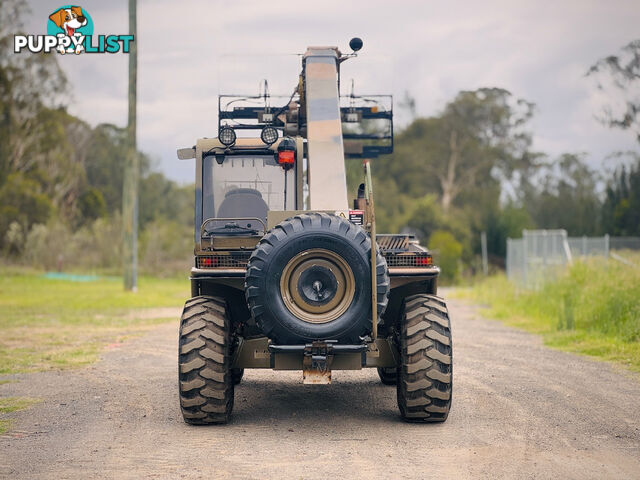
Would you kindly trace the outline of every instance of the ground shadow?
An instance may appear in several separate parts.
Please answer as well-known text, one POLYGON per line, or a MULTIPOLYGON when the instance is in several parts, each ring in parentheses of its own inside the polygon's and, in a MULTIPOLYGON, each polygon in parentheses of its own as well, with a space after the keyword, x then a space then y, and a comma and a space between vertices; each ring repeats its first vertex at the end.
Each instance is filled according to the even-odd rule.
POLYGON ((383 385, 378 381, 366 379, 344 380, 328 385, 305 385, 301 383, 292 383, 290 379, 254 379, 249 377, 236 387, 234 413, 234 424, 252 424, 295 420, 295 423, 304 422, 312 426, 316 424, 327 427, 344 425, 345 422, 371 421, 383 423, 395 423, 402 422, 396 406, 396 387, 383 385))

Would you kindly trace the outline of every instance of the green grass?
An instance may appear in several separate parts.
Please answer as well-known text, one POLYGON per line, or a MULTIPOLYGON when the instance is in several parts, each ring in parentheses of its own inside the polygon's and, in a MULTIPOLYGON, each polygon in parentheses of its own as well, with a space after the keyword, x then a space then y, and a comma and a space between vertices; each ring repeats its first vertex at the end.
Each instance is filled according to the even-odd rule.
POLYGON ((120 278, 100 277, 97 281, 79 282, 43 278, 41 272, 21 272, 14 269, 1 269, 0 277, 0 373, 4 374, 81 366, 93 362, 107 344, 118 342, 140 333, 165 319, 139 315, 140 309, 163 307, 180 307, 189 295, 189 282, 187 276, 179 278, 166 278, 140 277, 138 293, 125 292, 120 278))
POLYGON ((27 408, 39 402, 39 400, 25 397, 5 397, 0 399, 0 435, 6 432, 11 427, 11 419, 5 418, 7 414, 27 408))
POLYGON ((469 298, 488 306, 488 315, 509 325, 542 335, 546 344, 552 347, 617 363, 640 373, 640 269, 627 266, 613 261, 592 260, 584 262, 576 262, 557 280, 546 284, 538 291, 519 291, 502 275, 493 276, 478 283, 472 288, 460 291, 459 296, 469 298))
POLYGON ((14 412, 20 410, 24 409, 34 404, 39 402, 39 400, 30 398, 20 397, 5 397, 0 399, 0 414, 5 414, 14 412))

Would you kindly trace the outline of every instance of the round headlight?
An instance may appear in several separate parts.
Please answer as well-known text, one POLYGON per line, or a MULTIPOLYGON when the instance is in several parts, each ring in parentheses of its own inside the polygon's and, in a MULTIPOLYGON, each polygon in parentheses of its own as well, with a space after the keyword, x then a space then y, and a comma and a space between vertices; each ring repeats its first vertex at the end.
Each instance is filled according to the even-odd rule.
POLYGON ((228 127, 223 127, 219 130, 218 139, 223 145, 228 146, 233 145, 236 140, 236 133, 232 128, 228 127))
POLYGON ((278 137, 278 132, 276 128, 267 126, 267 127, 263 128, 261 132, 261 138, 264 143, 268 145, 271 145, 277 141, 278 137))
POLYGON ((272 127, 264 127, 260 133, 260 137, 265 144, 270 145, 274 143, 277 139, 278 141, 278 130, 272 127))

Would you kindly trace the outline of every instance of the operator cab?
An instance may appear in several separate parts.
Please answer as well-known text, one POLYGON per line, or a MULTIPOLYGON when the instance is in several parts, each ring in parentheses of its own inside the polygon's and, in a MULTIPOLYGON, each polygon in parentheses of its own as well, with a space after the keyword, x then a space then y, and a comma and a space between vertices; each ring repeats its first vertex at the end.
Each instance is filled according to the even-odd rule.
POLYGON ((196 158, 196 187, 195 240, 197 245, 215 247, 214 237, 252 237, 258 239, 267 232, 269 211, 294 211, 303 209, 302 187, 302 138, 279 138, 269 145, 259 138, 233 138, 232 145, 225 145, 220 140, 226 140, 222 134, 217 139, 200 139, 194 148, 178 151, 181 158, 196 158))
POLYGON ((232 154, 223 156, 209 155, 203 157, 202 166, 202 201, 203 219, 220 219, 211 221, 206 225, 205 234, 234 235, 244 232, 248 234, 264 234, 264 226, 255 220, 259 219, 266 223, 268 210, 286 210, 295 206, 295 175, 288 173, 276 160, 274 153, 265 155, 232 154))

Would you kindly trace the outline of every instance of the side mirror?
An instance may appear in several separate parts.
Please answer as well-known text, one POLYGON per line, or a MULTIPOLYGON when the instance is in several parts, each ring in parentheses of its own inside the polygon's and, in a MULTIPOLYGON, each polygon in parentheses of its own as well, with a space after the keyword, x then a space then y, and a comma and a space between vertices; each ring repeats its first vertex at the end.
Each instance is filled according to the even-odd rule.
POLYGON ((192 148, 182 148, 177 150, 177 155, 179 160, 186 160, 195 158, 196 154, 195 147, 190 147, 192 148))

